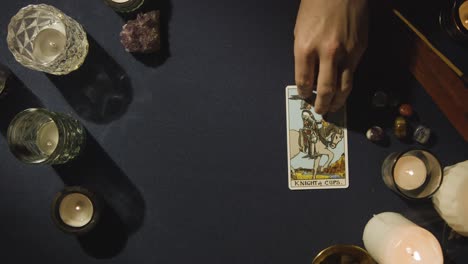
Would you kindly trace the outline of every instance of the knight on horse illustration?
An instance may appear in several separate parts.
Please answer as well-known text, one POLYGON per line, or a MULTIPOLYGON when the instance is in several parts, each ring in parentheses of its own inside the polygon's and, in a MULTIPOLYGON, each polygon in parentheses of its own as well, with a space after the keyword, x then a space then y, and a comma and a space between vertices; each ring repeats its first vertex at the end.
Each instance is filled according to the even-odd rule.
POLYGON ((305 109, 302 112, 303 129, 302 127, 299 131, 299 144, 301 152, 307 153, 307 157, 314 159, 317 154, 316 148, 316 144, 318 140, 318 122, 315 118, 310 110, 305 109))

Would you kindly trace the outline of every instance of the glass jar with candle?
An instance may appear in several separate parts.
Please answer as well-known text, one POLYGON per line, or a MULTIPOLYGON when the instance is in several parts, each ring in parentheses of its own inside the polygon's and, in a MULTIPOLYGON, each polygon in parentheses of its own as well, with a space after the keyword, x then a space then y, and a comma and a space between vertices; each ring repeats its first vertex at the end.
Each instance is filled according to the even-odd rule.
POLYGON ((52 204, 52 217, 58 228, 65 232, 78 235, 86 233, 92 230, 96 225, 100 218, 101 204, 98 198, 94 193, 87 189, 79 186, 74 186, 72 187, 67 187, 57 194, 52 204))
POLYGON ((20 160, 26 163, 37 164, 43 163, 48 164, 62 164, 78 156, 85 144, 85 131, 83 126, 78 121, 67 115, 48 111, 44 109, 32 108, 23 111, 16 115, 8 127, 7 137, 10 148, 13 154, 20 160))
POLYGON ((145 1, 146 0, 104 0, 108 5, 116 11, 121 12, 132 12, 136 10, 142 6, 145 1))
POLYGON ((439 17, 439 21, 443 29, 455 40, 460 42, 464 44, 468 44, 468 0, 449 0, 444 4, 439 17))
POLYGON ((67 74, 79 68, 83 63, 88 52, 88 42, 86 34, 82 26, 77 22, 54 7, 43 4, 37 5, 30 5, 23 8, 12 18, 8 26, 8 34, 7 38, 8 46, 17 61, 26 67, 31 69, 45 72, 56 75, 62 75, 67 74))
POLYGON ((382 174, 383 180, 388 187, 392 190, 406 198, 413 199, 422 199, 431 197, 438 189, 442 182, 443 174, 441 165, 437 158, 427 150, 416 150, 390 154, 384 161, 382 165, 382 174))

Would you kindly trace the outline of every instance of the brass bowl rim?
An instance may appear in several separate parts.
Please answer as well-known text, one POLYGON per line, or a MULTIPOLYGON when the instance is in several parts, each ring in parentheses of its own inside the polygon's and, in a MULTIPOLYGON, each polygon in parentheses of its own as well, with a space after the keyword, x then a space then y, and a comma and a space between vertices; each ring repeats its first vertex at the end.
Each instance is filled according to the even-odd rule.
POLYGON ((314 259, 313 258, 312 264, 320 264, 319 260, 320 261, 322 261, 327 257, 331 255, 330 253, 333 253, 342 250, 345 252, 359 252, 365 259, 366 260, 371 261, 368 263, 376 263, 375 261, 366 250, 356 245, 336 244, 338 245, 333 245, 326 248, 320 251, 314 259))

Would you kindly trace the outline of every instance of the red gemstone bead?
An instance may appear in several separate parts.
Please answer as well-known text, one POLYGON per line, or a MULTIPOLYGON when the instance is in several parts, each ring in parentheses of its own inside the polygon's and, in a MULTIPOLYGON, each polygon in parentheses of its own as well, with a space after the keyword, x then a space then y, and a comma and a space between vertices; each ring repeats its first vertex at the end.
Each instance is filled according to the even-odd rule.
POLYGON ((402 116, 409 117, 413 114, 413 110, 411 106, 412 105, 406 104, 402 104, 399 108, 399 112, 402 116))

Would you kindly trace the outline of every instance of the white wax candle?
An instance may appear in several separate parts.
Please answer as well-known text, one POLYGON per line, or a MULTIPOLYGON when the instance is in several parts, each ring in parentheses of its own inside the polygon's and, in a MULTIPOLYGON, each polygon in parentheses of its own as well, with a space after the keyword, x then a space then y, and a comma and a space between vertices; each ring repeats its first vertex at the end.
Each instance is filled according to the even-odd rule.
POLYGON ((58 129, 55 123, 56 122, 51 121, 46 123, 40 127, 37 133, 37 141, 36 143, 40 151, 47 155, 51 155, 55 150, 57 146, 59 139, 59 134, 58 129))
POLYGON ((59 213, 60 217, 64 223, 72 227, 82 227, 89 223, 92 219, 94 210, 93 205, 90 199, 86 196, 80 193, 71 193, 63 198, 59 206, 59 213))
POLYGON ((445 168, 444 173, 444 179, 439 189, 435 194, 432 199, 435 208, 441 216, 453 230, 462 235, 468 237, 468 160, 467 160, 450 167, 445 168))
POLYGON ((110 0, 117 3, 123 3, 131 1, 132 0, 110 0))
POLYGON ((394 177, 396 185, 402 189, 407 190, 414 190, 422 186, 426 180, 427 174, 426 166, 422 160, 416 157, 412 156, 403 156, 396 162, 394 170, 394 177))
POLYGON ((38 60, 42 62, 47 63, 52 61, 64 50, 66 43, 66 37, 64 33, 56 29, 52 28, 46 28, 38 33, 36 37, 34 38, 33 43, 33 56, 38 60))
POLYGON ((364 230, 363 239, 365 247, 371 256, 380 264, 443 264, 443 259, 442 250, 438 241, 430 232, 418 226, 399 214, 390 212, 386 212, 374 216, 367 224, 364 230))

